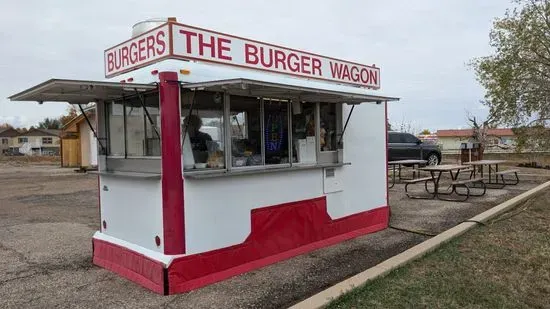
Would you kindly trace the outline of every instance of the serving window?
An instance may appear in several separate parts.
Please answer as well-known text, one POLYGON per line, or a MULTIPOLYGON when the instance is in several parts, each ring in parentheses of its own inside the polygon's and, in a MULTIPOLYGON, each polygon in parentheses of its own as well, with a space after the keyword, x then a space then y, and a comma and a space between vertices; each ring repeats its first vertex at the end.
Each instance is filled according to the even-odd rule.
POLYGON ((336 154, 339 147, 337 141, 341 130, 341 104, 330 103, 297 102, 290 99, 229 94, 224 92, 182 89, 181 101, 183 162, 185 172, 216 170, 243 170, 267 167, 290 167, 294 165, 314 165, 320 163, 340 163, 336 154))
POLYGON ((181 140, 184 170, 205 169, 223 169, 226 165, 225 155, 224 102, 223 95, 215 92, 198 92, 182 92, 181 99, 181 140))
POLYGON ((146 94, 133 96, 119 99, 106 103, 106 113, 108 147, 107 154, 112 157, 160 157, 160 131, 159 102, 158 91, 146 94))

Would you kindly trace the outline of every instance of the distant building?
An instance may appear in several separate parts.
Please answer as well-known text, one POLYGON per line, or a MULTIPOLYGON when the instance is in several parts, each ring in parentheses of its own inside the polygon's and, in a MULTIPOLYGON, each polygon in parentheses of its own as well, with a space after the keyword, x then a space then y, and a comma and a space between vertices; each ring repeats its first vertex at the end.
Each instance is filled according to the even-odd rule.
POLYGON ((14 153, 18 153, 26 155, 55 156, 60 155, 60 130, 50 129, 41 129, 33 128, 26 132, 20 133, 16 137, 12 137, 13 146, 10 146, 10 151, 14 153))
MULTIPOLYGON (((443 151, 447 152, 458 151, 462 143, 472 142, 473 130, 471 129, 452 129, 450 130, 438 130, 436 134, 438 143, 443 151)), ((515 143, 515 136, 511 128, 498 128, 496 129, 488 129, 487 136, 488 134, 488 139, 485 148, 486 151, 509 151, 514 149, 515 143)))
POLYGON ((0 155, 5 155, 9 153, 11 148, 17 140, 16 138, 20 133, 16 130, 12 128, 2 128, 4 129, 0 129, 0 155))

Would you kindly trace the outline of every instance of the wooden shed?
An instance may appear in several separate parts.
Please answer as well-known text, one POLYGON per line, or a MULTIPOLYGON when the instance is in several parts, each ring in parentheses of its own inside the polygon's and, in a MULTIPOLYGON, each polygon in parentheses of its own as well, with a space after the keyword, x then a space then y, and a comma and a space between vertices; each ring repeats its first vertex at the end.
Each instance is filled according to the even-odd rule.
MULTIPOLYGON (((77 167, 83 169, 95 168, 97 165, 97 141, 92 131, 89 126, 84 114, 80 114, 74 118, 62 128, 61 157, 61 167, 77 167)), ((95 126, 95 108, 84 111, 92 126, 95 126)))

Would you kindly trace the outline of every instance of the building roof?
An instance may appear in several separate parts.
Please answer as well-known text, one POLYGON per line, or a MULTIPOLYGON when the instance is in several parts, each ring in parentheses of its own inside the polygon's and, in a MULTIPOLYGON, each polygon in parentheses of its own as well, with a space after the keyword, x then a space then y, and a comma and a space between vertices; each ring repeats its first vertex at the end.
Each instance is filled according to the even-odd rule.
POLYGON ((32 129, 19 135, 20 136, 57 136, 59 137, 61 133, 61 130, 55 129, 42 129, 34 128, 32 129))
MULTIPOLYGON (((438 130, 436 134, 438 138, 443 137, 468 137, 473 135, 473 129, 452 129, 448 130, 438 130)), ((514 136, 512 129, 508 128, 497 128, 493 129, 488 129, 487 135, 491 136, 514 136)))
POLYGON ((0 137, 14 137, 19 135, 20 133, 16 130, 12 128, 0 128, 0 137))
MULTIPOLYGON (((62 131, 75 131, 75 126, 86 120, 85 119, 84 114, 81 113, 72 119, 68 122, 62 127, 62 131)), ((92 125, 95 126, 95 122, 93 121, 95 116, 95 108, 88 108, 90 109, 85 109, 85 112, 87 116, 91 122, 92 125)))

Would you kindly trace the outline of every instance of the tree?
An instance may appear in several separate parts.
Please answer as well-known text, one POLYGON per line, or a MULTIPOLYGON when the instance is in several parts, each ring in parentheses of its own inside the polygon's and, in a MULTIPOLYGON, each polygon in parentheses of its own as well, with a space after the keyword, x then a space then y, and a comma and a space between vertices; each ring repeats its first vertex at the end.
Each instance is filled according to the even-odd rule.
POLYGON ((431 133, 429 129, 425 129, 419 134, 424 135, 430 135, 431 133))
POLYGON ((490 45, 496 50, 493 55, 475 59, 469 64, 474 68, 477 79, 486 90, 484 104, 490 108, 490 115, 494 123, 516 126, 526 123, 532 119, 548 119, 550 115, 550 0, 512 0, 516 7, 507 10, 503 18, 496 19, 493 24, 493 28, 490 33, 490 45))
POLYGON ((38 124, 38 128, 43 129, 60 129, 61 127, 61 123, 58 119, 50 118, 45 118, 43 121, 38 124))
POLYGON ((15 128, 11 125, 7 123, 3 123, 1 124, 0 125, 0 129, 12 129, 15 128))
POLYGON ((480 143, 482 149, 484 149, 487 142, 488 133, 489 125, 489 121, 487 120, 480 122, 477 120, 475 116, 468 115, 468 120, 472 129, 472 135, 471 137, 473 141, 480 143))
POLYGON ((59 121, 62 127, 63 126, 65 125, 73 119, 78 115, 76 108, 72 105, 70 106, 69 106, 67 110, 67 114, 60 116, 59 121))

